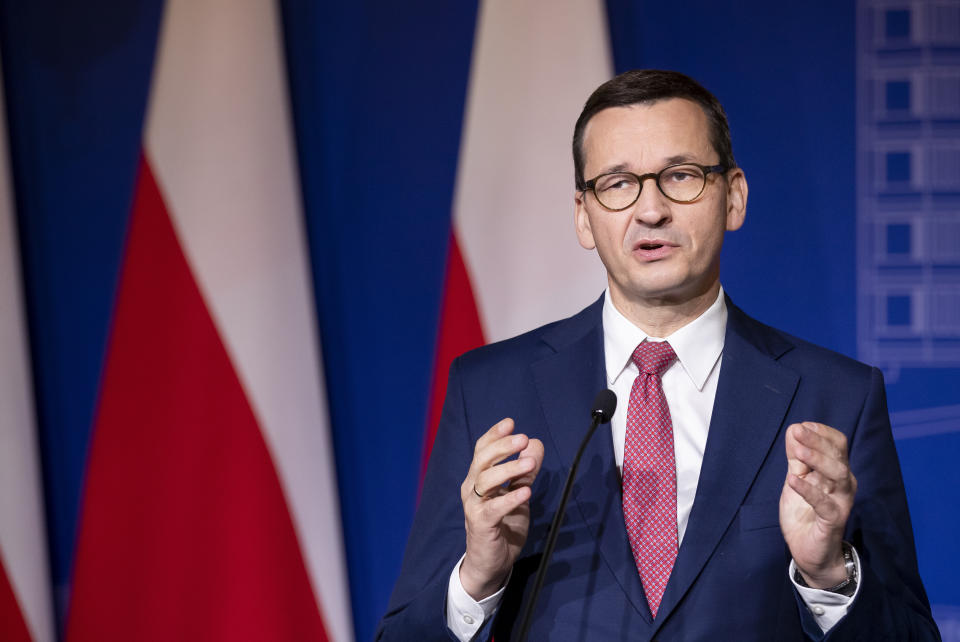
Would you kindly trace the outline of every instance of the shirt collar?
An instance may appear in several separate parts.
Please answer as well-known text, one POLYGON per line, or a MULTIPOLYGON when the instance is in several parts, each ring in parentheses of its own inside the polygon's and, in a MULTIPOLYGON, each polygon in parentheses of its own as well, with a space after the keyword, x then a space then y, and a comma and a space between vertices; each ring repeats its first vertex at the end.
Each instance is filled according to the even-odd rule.
POLYGON ((698 390, 702 390, 707 378, 722 354, 727 320, 727 310, 723 290, 721 286, 717 299, 702 315, 665 338, 650 337, 630 321, 613 305, 608 288, 605 293, 602 314, 607 382, 610 386, 628 369, 637 370, 630 358, 637 345, 646 339, 657 340, 667 339, 677 355, 678 361, 698 390))

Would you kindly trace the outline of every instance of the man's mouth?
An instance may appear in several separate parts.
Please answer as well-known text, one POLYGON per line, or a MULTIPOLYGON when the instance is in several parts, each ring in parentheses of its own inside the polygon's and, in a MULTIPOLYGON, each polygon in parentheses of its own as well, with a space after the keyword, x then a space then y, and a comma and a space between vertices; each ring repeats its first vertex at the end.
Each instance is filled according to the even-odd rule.
POLYGON ((664 240, 656 239, 645 239, 635 244, 633 250, 634 254, 645 260, 651 261, 665 258, 675 249, 676 245, 664 240))

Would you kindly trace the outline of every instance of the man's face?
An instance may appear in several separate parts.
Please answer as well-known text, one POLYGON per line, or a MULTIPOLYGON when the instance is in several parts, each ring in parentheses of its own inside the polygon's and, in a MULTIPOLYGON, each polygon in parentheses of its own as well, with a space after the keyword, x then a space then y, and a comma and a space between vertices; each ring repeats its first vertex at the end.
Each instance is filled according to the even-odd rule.
MULTIPOLYGON (((719 261, 724 231, 738 229, 744 220, 747 189, 742 171, 735 169, 725 174, 708 174, 705 189, 696 201, 684 204, 672 202, 661 193, 653 180, 646 180, 636 203, 625 210, 617 212, 606 210, 592 192, 576 193, 575 219, 579 243, 587 249, 596 248, 606 269, 614 302, 664 305, 681 304, 709 294, 719 284, 719 261)), ((584 142, 585 162, 584 175, 587 181, 605 172, 626 171, 639 175, 658 172, 669 165, 687 162, 710 166, 719 164, 719 157, 710 142, 708 120, 699 105, 684 99, 668 99, 652 103, 604 109, 591 118, 585 129, 584 142)))

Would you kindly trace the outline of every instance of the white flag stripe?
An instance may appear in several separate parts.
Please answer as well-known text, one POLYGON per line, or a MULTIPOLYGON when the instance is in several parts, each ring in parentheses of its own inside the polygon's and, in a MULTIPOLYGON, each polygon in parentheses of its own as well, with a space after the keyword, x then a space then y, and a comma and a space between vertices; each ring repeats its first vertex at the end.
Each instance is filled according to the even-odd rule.
POLYGON ((0 508, 0 556, 34 642, 53 642, 54 636, 43 505, 43 499, 28 352, 28 345, 22 301, 18 245, 13 209, 13 194, 7 146, 5 104, 0 81, 0 353, 3 357, 3 365, 0 369, 0 508))
POLYGON ((147 154, 188 260, 270 448, 292 516, 306 564, 331 640, 352 640, 353 636, 332 451, 302 216, 276 3, 224 0, 175 0, 168 2, 152 92, 146 139, 147 154))
POLYGON ((549 2, 511 2, 494 0, 482 3, 473 57, 454 208, 455 226, 474 289, 487 341, 499 340, 576 312, 599 295, 606 283, 603 269, 594 252, 586 252, 578 245, 574 231, 573 168, 570 147, 573 126, 588 94, 612 74, 608 31, 602 0, 557 0, 549 2))

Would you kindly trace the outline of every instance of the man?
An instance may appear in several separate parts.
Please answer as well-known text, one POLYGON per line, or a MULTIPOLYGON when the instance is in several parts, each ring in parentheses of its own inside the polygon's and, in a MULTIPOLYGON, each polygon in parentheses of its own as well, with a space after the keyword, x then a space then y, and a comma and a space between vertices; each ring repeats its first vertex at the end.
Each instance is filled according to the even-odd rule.
POLYGON ((585 105, 574 132, 576 234, 583 248, 596 249, 608 273, 608 288, 601 299, 574 317, 463 355, 452 365, 446 401, 404 563, 377 639, 509 639, 515 634, 567 471, 586 428, 592 398, 601 388, 612 388, 620 401, 609 431, 600 431, 586 449, 530 632, 530 640, 662 640, 939 639, 917 571, 912 534, 879 371, 757 323, 733 305, 720 288, 719 259, 724 234, 743 225, 748 191, 744 173, 734 161, 726 117, 717 99, 682 73, 646 70, 624 73, 598 88, 585 105))

